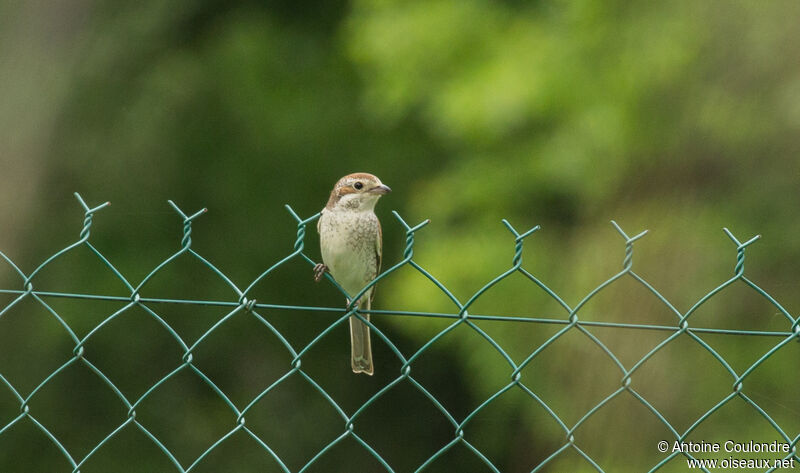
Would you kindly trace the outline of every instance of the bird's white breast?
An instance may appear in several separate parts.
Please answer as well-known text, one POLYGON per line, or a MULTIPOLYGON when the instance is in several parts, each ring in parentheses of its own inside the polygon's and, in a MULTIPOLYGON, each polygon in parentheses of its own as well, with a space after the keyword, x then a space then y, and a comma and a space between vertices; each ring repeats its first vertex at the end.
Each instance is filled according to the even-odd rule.
POLYGON ((335 280, 352 296, 356 294, 368 283, 376 277, 378 269, 376 250, 378 235, 378 220, 373 211, 361 211, 329 209, 325 209, 320 217, 319 228, 322 258, 335 280))

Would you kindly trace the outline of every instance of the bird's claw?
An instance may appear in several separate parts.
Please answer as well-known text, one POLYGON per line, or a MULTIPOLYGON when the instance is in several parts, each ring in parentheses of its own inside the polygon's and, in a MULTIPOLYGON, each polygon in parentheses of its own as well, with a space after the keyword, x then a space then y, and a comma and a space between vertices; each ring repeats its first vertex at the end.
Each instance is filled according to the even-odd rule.
POLYGON ((346 299, 346 307, 350 310, 353 308, 360 308, 361 306, 361 302, 362 298, 358 298, 355 302, 351 302, 351 300, 350 299, 346 299))
POLYGON ((323 263, 319 263, 314 266, 313 272, 314 270, 314 278, 315 282, 319 282, 322 278, 324 275, 324 273, 328 271, 328 270, 327 266, 323 263))

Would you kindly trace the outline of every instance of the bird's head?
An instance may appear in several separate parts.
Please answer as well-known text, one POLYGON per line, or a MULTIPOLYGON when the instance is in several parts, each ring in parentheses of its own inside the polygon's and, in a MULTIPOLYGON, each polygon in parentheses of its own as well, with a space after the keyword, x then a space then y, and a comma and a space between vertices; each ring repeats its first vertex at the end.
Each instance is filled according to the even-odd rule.
POLYGON ((385 194, 392 192, 390 188, 382 183, 378 177, 368 173, 353 173, 343 177, 337 182, 332 191, 328 202, 326 208, 331 210, 335 209, 360 211, 363 210, 372 210, 380 197, 385 194))

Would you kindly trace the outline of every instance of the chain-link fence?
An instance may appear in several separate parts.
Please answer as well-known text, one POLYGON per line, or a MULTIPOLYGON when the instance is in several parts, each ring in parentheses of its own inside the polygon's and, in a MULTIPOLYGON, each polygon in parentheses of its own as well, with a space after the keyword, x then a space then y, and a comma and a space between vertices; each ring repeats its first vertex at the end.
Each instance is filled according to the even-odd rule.
MULTIPOLYGON (((733 276, 701 298, 683 313, 632 268, 633 245, 646 231, 631 237, 612 221, 625 243, 623 269, 592 290, 575 305, 570 305, 522 265, 523 244, 539 227, 520 231, 504 220, 516 243, 511 267, 490 281, 463 302, 413 258, 415 234, 429 222, 411 225, 392 212, 406 232, 405 248, 402 261, 386 269, 372 284, 403 267, 412 267, 452 301, 453 311, 432 313, 392 310, 373 310, 371 323, 355 308, 273 304, 251 298, 252 289, 278 268, 291 263, 307 264, 309 277, 315 263, 304 251, 307 230, 320 214, 303 219, 287 206, 298 227, 294 250, 242 288, 192 248, 192 223, 205 209, 190 215, 169 202, 184 224, 180 249, 155 267, 137 285, 129 280, 90 241, 90 231, 95 214, 109 203, 90 208, 78 194, 75 195, 86 213, 80 238, 26 274, 4 252, 0 255, 19 279, 19 288, 0 288, 0 294, 11 295, 11 301, 0 310, 0 319, 22 301, 33 301, 50 315, 72 339, 72 356, 27 392, 20 391, 11 377, 0 371, 0 383, 18 402, 18 413, 8 419, 0 419, 0 450, 4 449, 3 438, 24 424, 34 427, 43 439, 55 446, 68 464, 63 471, 79 472, 83 465, 126 429, 139 429, 179 472, 195 471, 234 434, 244 434, 257 443, 261 452, 273 461, 277 472, 308 472, 333 448, 348 439, 361 446, 386 472, 400 471, 359 430, 359 421, 365 411, 402 383, 421 393, 452 428, 452 437, 411 471, 433 471, 437 461, 457 446, 477 458, 487 471, 500 472, 497 462, 471 441, 470 423, 509 390, 517 390, 531 403, 538 405, 557 425, 563 436, 557 447, 531 467, 533 472, 546 470, 559 457, 567 454, 580 455, 589 471, 620 471, 619 465, 597 459, 583 449, 579 428, 615 399, 626 395, 642 405, 670 434, 669 443, 684 442, 707 419, 735 399, 743 400, 758 416, 766 420, 788 450, 774 455, 774 460, 759 470, 772 471, 780 468, 780 460, 800 461, 797 450, 800 433, 785 430, 746 390, 749 376, 774 354, 800 338, 800 317, 794 317, 776 300, 744 274, 745 251, 759 236, 742 242, 725 228, 724 232, 734 244, 737 257, 733 276), (642 366, 678 338, 691 340, 711 355, 730 377, 726 395, 684 429, 677 428, 631 381, 642 366), (370 326, 378 345, 382 344, 400 361, 401 371, 356 408, 350 410, 303 368, 304 357, 334 330, 343 328, 353 313, 370 326), (461 326, 478 334, 507 363, 507 383, 464 416, 457 416, 426 384, 415 377, 414 363, 443 337, 461 326), (522 371, 564 334, 577 332, 603 352, 618 372, 618 386, 581 416, 577 422, 568 422, 527 381, 522 371), (234 402, 220 385, 192 361, 195 352, 214 332, 236 317, 252 317, 276 337, 263 342, 281 344, 291 358, 275 381, 260 388, 259 393, 244 404, 234 402), (105 354, 84 351, 88 341, 135 307, 151 316, 179 347, 181 355, 174 369, 151 385, 138 397, 127 396, 95 362, 105 354), (173 378, 186 371, 196 377, 226 405, 232 427, 195 458, 180 458, 137 414, 137 408, 173 378), (32 405, 40 392, 70 366, 82 366, 103 382, 126 412, 117 425, 84 455, 78 456, 38 416, 32 405), (341 432, 321 448, 308 449, 303 466, 291 467, 280 452, 245 422, 249 413, 282 384, 298 378, 320 396, 341 419, 341 432), (693 327, 692 317, 702 305, 738 280, 769 302, 785 321, 785 331, 767 331, 693 327), (675 317, 672 326, 580 320, 580 312, 589 300, 620 278, 631 278, 652 294, 675 317), (117 295, 60 292, 37 286, 37 275, 51 263, 78 248, 87 248, 126 287, 127 294, 117 295), (146 297, 148 282, 182 255, 187 255, 208 268, 236 295, 229 300, 194 300, 146 297), (474 302, 493 286, 517 272, 528 280, 532 291, 543 291, 564 310, 562 318, 543 318, 469 314, 474 302), (547 324, 561 327, 543 343, 533 343, 524 359, 514 359, 501 344, 479 326, 478 321, 493 321, 510 324, 547 324), (447 321, 447 325, 416 350, 404 353, 381 329, 381 316, 433 317, 447 321), (160 313, 158 308, 166 304, 222 307, 228 312, 194 341, 189 343, 160 313), (336 320, 301 347, 290 342, 270 320, 271 310, 336 313, 336 320), (741 335, 775 340, 775 344, 744 370, 735 370, 725 357, 699 336, 706 334, 741 335), (625 364, 593 331, 598 328, 658 331, 668 335, 634 363, 625 364), (81 337, 48 301, 58 298, 78 299, 90 304, 105 300, 123 304, 81 337)), ((671 449, 654 456, 650 471, 660 471, 676 457, 688 460, 699 458, 693 451, 671 449)), ((796 365, 786 370, 788 376, 797 377, 796 365)), ((715 468, 712 464, 697 466, 704 472, 715 468)), ((355 300, 371 286, 348 298, 355 300)), ((353 376, 343 363, 343 376, 353 376)), ((328 274, 328 282, 343 292, 328 274)), ((281 411, 272 414, 280 424, 281 411)), ((427 420, 418 418, 422 429, 427 420)), ((297 399, 299 409, 305 400, 297 399)))

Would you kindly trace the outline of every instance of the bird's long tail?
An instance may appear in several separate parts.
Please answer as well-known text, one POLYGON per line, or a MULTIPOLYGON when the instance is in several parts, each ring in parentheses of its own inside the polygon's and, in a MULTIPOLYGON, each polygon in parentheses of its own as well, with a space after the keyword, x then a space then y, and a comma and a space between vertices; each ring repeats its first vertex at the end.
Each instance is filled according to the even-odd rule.
MULTIPOLYGON (((364 373, 368 375, 373 375, 374 370, 373 365, 369 326, 360 320, 354 314, 349 317, 351 341, 351 365, 354 373, 364 373)), ((371 298, 366 295, 361 298, 366 302, 362 304, 368 312, 371 308, 371 298)), ((370 314, 361 314, 367 320, 369 320, 370 314)))

